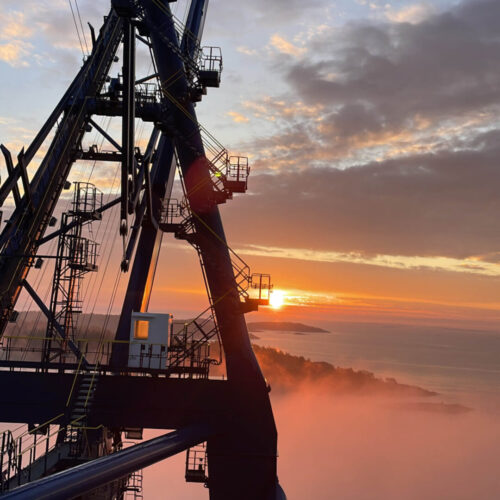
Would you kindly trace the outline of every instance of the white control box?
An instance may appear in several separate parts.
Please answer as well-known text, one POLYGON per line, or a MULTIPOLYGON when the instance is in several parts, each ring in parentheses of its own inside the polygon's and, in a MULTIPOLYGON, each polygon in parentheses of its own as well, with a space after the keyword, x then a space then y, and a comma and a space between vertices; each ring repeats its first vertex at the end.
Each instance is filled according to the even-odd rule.
POLYGON ((169 314, 132 312, 131 323, 128 365, 131 368, 158 369, 165 369, 167 364, 167 351, 170 331, 173 320, 173 316, 169 314))

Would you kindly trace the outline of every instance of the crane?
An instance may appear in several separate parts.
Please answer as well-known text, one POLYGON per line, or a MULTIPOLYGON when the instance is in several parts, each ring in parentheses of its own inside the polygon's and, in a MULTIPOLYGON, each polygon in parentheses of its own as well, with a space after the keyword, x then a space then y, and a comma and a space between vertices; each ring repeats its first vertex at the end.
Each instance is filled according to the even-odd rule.
POLYGON ((267 385, 252 349, 244 315, 268 304, 272 286, 270 275, 251 272, 247 264, 228 246, 218 206, 245 192, 250 170, 247 157, 232 155, 197 121, 196 106, 211 88, 220 87, 222 67, 221 48, 200 45, 209 0, 191 0, 185 23, 178 21, 166 0, 112 0, 111 8, 98 32, 90 25, 92 46, 78 73, 29 147, 18 152, 16 164, 8 148, 1 146, 8 175, 0 187, 0 204, 8 215, 0 235, 0 422, 25 424, 20 431, 9 429, 3 433, 0 460, 0 496, 7 498, 123 498, 126 491, 139 491, 138 470, 186 449, 186 481, 205 483, 212 499, 270 499, 285 498, 277 479, 277 434, 267 385), (198 255, 210 306, 193 319, 177 325, 168 311, 150 312, 149 304, 165 232, 193 247, 198 255), (112 337, 83 335, 77 319, 86 299, 84 286, 90 276, 105 272, 94 227, 115 214, 119 216, 113 238, 123 248, 118 271, 128 279, 118 322, 112 337), (76 165, 82 162, 118 166, 119 193, 106 201, 100 188, 89 180, 69 181, 76 165), (8 326, 21 320, 16 306, 24 293, 45 318, 46 328, 38 337, 20 325, 16 334, 10 334, 8 326), (49 303, 38 291, 31 276, 50 262, 53 268, 49 303), (141 440, 144 429, 175 429, 158 438, 125 447, 125 439, 141 440), (149 56, 151 72, 140 77, 137 67, 144 53, 149 56), (142 147, 137 136, 137 122, 145 124, 150 136, 142 147), (105 118, 121 125, 120 141, 103 123, 105 118), (63 200, 69 202, 58 229, 54 229, 63 200), (101 144, 85 145, 92 131, 101 138, 101 144), (211 375, 223 362, 224 378, 211 375), (102 142, 112 145, 110 150, 103 149, 102 142), (174 198, 176 188, 183 196, 174 198))

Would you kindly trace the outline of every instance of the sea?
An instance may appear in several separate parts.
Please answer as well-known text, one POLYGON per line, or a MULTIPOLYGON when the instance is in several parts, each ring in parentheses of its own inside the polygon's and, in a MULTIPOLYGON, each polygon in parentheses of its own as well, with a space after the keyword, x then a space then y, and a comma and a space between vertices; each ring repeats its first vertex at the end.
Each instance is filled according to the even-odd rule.
MULTIPOLYGON (((443 500, 495 500, 500 498, 500 477, 498 473, 498 451, 500 444, 500 332, 443 326, 323 321, 302 321, 326 332, 275 331, 263 329, 253 332, 253 343, 282 350, 315 361, 326 361, 335 366, 369 371, 379 378, 395 378, 398 382, 421 387, 438 393, 430 400, 466 407, 470 410, 451 413, 441 411, 446 405, 437 404, 432 411, 397 400, 387 401, 378 397, 317 393, 307 385, 284 396, 270 391, 278 432, 278 475, 289 500, 330 500, 340 498, 344 500, 443 500)), ((196 485, 182 485, 183 457, 174 458, 145 470, 145 499, 163 500, 161 485, 167 476, 172 497, 184 500, 207 500, 208 494, 196 485)))
POLYGON ((262 346, 275 347, 294 355, 302 356, 313 361, 326 361, 336 366, 370 371, 380 378, 395 378, 398 382, 418 386, 436 392, 446 402, 461 404, 500 414, 500 331, 474 330, 439 326, 371 323, 346 323, 319 321, 308 324, 327 330, 319 333, 307 332, 262 330, 253 332, 256 337, 251 341, 262 346))
MULTIPOLYGON (((454 414, 409 410, 377 399, 340 397, 336 394, 310 394, 302 389, 288 395, 271 394, 278 431, 278 475, 289 500, 330 500, 336 498, 347 500, 443 500, 494 500, 500 498, 500 477, 498 473, 498 452, 500 442, 500 332, 434 325, 420 325, 342 322, 317 320, 306 323, 326 330, 322 332, 277 331, 262 329, 253 333, 252 343, 275 348, 316 361, 326 361, 335 366, 369 371, 379 378, 395 378, 398 382, 421 387, 439 393, 432 399, 446 403, 455 403, 473 410, 454 414)), ((144 469, 143 498, 149 500, 172 498, 179 500, 208 500, 209 493, 201 484, 185 484, 184 479, 185 454, 178 455, 144 469)), ((145 429, 144 439, 155 437, 165 431, 145 429)))

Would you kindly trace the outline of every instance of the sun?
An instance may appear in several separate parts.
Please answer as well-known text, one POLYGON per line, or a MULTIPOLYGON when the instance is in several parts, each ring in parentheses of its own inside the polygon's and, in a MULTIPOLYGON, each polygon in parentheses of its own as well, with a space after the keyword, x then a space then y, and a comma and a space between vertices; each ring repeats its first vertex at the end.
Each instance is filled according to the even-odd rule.
POLYGON ((274 309, 279 309, 283 306, 284 302, 285 294, 283 291, 279 290, 273 290, 270 295, 270 306, 274 309))

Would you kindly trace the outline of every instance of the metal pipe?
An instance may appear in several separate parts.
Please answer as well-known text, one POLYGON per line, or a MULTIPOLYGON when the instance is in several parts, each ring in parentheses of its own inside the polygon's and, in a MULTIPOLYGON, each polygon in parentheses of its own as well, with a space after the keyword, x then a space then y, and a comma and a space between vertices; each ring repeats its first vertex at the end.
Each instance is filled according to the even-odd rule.
POLYGON ((204 441, 215 432, 209 425, 193 425, 144 442, 118 452, 88 462, 19 487, 2 496, 2 499, 43 500, 64 500, 78 496, 123 477, 133 472, 176 454, 204 441))

